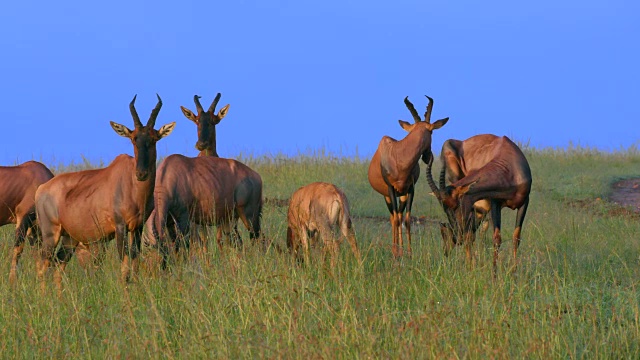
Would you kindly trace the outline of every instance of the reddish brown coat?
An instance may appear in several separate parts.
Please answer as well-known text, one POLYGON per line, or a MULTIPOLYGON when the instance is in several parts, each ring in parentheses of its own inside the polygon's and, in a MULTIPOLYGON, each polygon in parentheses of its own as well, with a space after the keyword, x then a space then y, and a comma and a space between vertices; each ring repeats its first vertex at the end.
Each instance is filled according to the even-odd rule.
POLYGON ((16 224, 14 248, 10 272, 10 282, 15 283, 17 276, 17 266, 24 247, 25 237, 29 237, 30 243, 34 243, 37 236, 36 214, 34 201, 36 189, 42 184, 50 180, 54 175, 45 165, 36 161, 29 161, 17 166, 0 166, 0 226, 8 224, 16 224))
MULTIPOLYGON (((445 173, 450 168, 456 168, 448 163, 453 159, 443 152, 443 166, 440 177, 440 190, 432 179, 430 163, 427 172, 428 183, 441 202, 449 220, 449 224, 442 224, 441 229, 445 243, 449 247, 461 237, 465 244, 467 259, 472 263, 474 259, 472 247, 476 228, 473 213, 475 204, 482 199, 490 202, 491 217, 494 228, 494 252, 493 263, 495 272, 499 248, 501 244, 501 208, 506 207, 517 210, 516 227, 513 235, 514 245, 513 255, 515 260, 520 240, 521 229, 528 206, 532 180, 531 171, 528 162, 519 147, 506 136, 482 135, 465 140, 464 152, 474 151, 478 154, 474 161, 466 161, 463 165, 467 172, 464 176, 445 187, 445 173)), ((453 179, 459 175, 454 174, 453 179)))
POLYGON ((36 192, 35 199, 37 216, 42 230, 43 243, 38 272, 44 290, 44 275, 52 259, 59 263, 55 278, 56 284, 61 291, 61 276, 76 247, 86 248, 97 242, 111 239, 115 237, 122 262, 121 273, 123 280, 128 280, 131 270, 136 271, 142 226, 153 208, 153 195, 156 167, 156 142, 170 134, 176 122, 164 126, 159 130, 154 130, 155 121, 162 104, 160 98, 148 121, 146 126, 142 125, 134 107, 135 97, 130 104, 130 108, 136 129, 132 130, 111 121, 112 128, 120 135, 130 139, 134 146, 135 157, 120 155, 106 168, 61 174, 39 187, 36 192), (54 252, 61 239, 63 246, 59 252, 54 252), (125 243, 125 234, 129 232, 129 241, 125 243))
POLYGON ((359 260, 360 256, 351 222, 349 205, 346 195, 338 188, 332 184, 321 182, 315 182, 300 188, 294 192, 290 200, 287 217, 288 221, 287 236, 287 244, 290 250, 295 254, 298 259, 303 259, 298 247, 302 247, 305 257, 309 257, 310 240, 316 242, 318 237, 322 238, 325 249, 331 252, 331 264, 334 268, 337 255, 338 245, 337 239, 341 237, 348 241, 355 256, 359 260), (341 236, 336 236, 337 232, 341 236))
MULTIPOLYGON (((493 159, 493 146, 498 137, 491 134, 480 134, 462 141, 460 140, 450 139, 444 142, 440 155, 442 164, 446 167, 446 177, 449 183, 453 183, 463 178, 470 172, 478 169, 484 166, 493 159)), ((474 205, 474 208, 478 222, 482 222, 486 217, 490 210, 490 202, 485 199, 477 201, 474 205)), ((483 231, 487 228, 489 222, 484 222, 483 231)), ((449 251, 449 246, 445 246, 445 251, 449 251)))
MULTIPOLYGON (((200 151, 197 156, 200 157, 206 156, 219 157, 217 151, 217 146, 216 127, 226 115, 230 105, 228 104, 221 109, 216 115, 215 108, 221 97, 221 92, 217 94, 207 111, 204 110, 199 100, 200 96, 194 94, 194 102, 196 106, 196 114, 184 106, 180 106, 181 110, 185 117, 196 124, 198 139, 195 145, 196 149, 200 151)), ((155 209, 145 224, 145 229, 143 235, 143 239, 147 245, 154 246, 158 245, 157 230, 154 230, 154 223, 156 216, 155 209)), ((206 250, 207 239, 202 237, 197 225, 193 224, 189 225, 191 239, 198 239, 204 246, 206 250)), ((169 224, 170 236, 174 241, 176 237, 175 230, 175 225, 171 216, 166 220, 169 224)), ((217 230, 218 234, 217 238, 220 239, 222 234, 220 226, 217 230)))
POLYGON ((153 231, 163 253, 163 265, 166 266, 166 260, 168 241, 166 232, 167 226, 175 224, 177 232, 174 236, 184 236, 189 232, 190 222, 200 225, 215 225, 222 229, 218 234, 218 242, 220 246, 222 233, 231 241, 231 227, 240 242, 236 221, 240 218, 248 230, 252 239, 256 239, 261 235, 260 222, 262 207, 262 180, 259 174, 239 161, 208 156, 192 158, 175 154, 166 158, 158 169, 156 189, 154 193, 155 209, 153 231))
POLYGON ((414 188, 419 176, 419 167, 418 163, 420 158, 427 162, 432 156, 431 149, 431 137, 433 131, 447 124, 448 118, 441 119, 431 124, 430 122, 433 99, 427 96, 429 102, 423 121, 419 116, 413 105, 406 97, 404 101, 414 120, 413 124, 400 120, 400 126, 410 133, 404 138, 399 141, 385 135, 381 140, 369 166, 368 179, 373 189, 383 195, 389 211, 393 242, 392 252, 394 256, 401 256, 403 244, 402 232, 403 212, 409 253, 411 253, 411 212, 414 193, 414 188))

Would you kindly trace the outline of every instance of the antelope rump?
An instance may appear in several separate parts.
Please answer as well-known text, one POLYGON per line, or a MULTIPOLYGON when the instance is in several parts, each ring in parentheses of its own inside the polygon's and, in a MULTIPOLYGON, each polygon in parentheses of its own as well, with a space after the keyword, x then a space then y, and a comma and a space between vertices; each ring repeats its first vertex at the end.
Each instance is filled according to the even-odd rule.
POLYGON ((27 236, 31 245, 35 243, 39 234, 36 219, 35 203, 34 199, 36 190, 39 186, 54 177, 53 173, 42 163, 35 161, 29 161, 17 166, 4 166, 0 167, 0 210, 0 226, 8 224, 16 224, 15 235, 15 240, 11 264, 9 279, 12 284, 16 283, 18 263, 24 248, 24 243, 27 236))
POLYGON ((332 184, 321 182, 314 182, 296 190, 291 197, 287 214, 288 225, 287 230, 287 246, 299 261, 304 258, 299 248, 301 247, 305 258, 309 258, 309 247, 321 237, 324 244, 324 250, 330 252, 332 269, 335 268, 339 237, 348 241, 354 255, 360 261, 360 256, 351 220, 348 200, 344 192, 332 184))

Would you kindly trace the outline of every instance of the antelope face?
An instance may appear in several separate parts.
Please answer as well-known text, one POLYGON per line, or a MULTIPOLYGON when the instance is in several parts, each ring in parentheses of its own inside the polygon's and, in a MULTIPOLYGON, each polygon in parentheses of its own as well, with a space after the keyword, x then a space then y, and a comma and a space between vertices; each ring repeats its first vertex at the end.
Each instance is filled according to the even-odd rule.
POLYGON ((134 155, 136 166, 135 174, 138 181, 146 181, 155 170, 157 156, 156 149, 156 143, 162 138, 170 134, 175 126, 175 122, 163 126, 158 130, 154 130, 155 120, 162 105, 160 97, 158 95, 158 103, 152 112, 146 126, 143 126, 134 107, 136 96, 129 105, 134 121, 135 128, 132 130, 123 125, 111 121, 110 123, 115 132, 122 136, 130 139, 134 147, 134 155))
POLYGON ((216 126, 224 117, 229 107, 229 104, 219 111, 217 115, 210 111, 200 113, 196 122, 198 139, 195 146, 198 151, 203 151, 212 147, 215 147, 216 131, 216 126))
POLYGON ((462 213, 460 206, 459 208, 450 215, 448 223, 440 222, 440 230, 442 238, 444 242, 452 241, 453 244, 458 244, 460 239, 464 239, 466 235, 471 232, 475 232, 474 221, 468 221, 470 218, 462 213))
POLYGON ((433 123, 429 123, 422 121, 416 122, 412 124, 403 120, 399 120, 399 123, 402 128, 409 133, 414 133, 412 132, 418 131, 422 132, 425 139, 424 141, 427 141, 429 146, 427 147, 430 149, 432 133, 435 130, 439 129, 443 126, 448 122, 449 117, 438 120, 433 123))
POLYGON ((457 244, 457 237, 451 226, 451 224, 441 222, 440 225, 440 230, 442 238, 445 243, 448 243, 450 240, 453 244, 457 244))
POLYGON ((440 223, 440 230, 443 241, 447 242, 451 240, 454 244, 458 244, 458 239, 464 238, 464 229, 467 229, 467 227, 463 220, 464 218, 460 207, 455 210, 445 209, 448 219, 448 223, 440 223))
POLYGON ((152 171, 151 167, 155 165, 157 157, 156 144, 162 137, 159 131, 152 128, 143 127, 143 128, 134 130, 131 135, 131 140, 134 146, 134 154, 136 161, 136 178, 140 181, 144 181, 148 179, 149 175, 152 171))
POLYGON ((421 146, 424 151, 420 156, 425 164, 428 163, 432 155, 431 150, 432 132, 442 127, 448 122, 449 118, 444 118, 431 123, 431 115, 433 104, 433 99, 427 95, 429 102, 426 111, 424 115, 424 119, 421 119, 413 104, 409 101, 407 96, 404 100, 406 106, 412 115, 415 123, 410 123, 399 119, 399 123, 402 128, 409 133, 409 136, 414 133, 418 135, 421 146))
POLYGON ((199 101, 199 96, 195 94, 194 99, 197 110, 197 115, 190 110, 182 106, 181 109, 186 118, 194 122, 197 126, 198 139, 195 146, 198 151, 210 150, 214 153, 208 155, 218 156, 216 152, 216 126, 226 115, 230 105, 228 104, 221 109, 215 115, 215 108, 221 96, 219 92, 207 111, 204 111, 199 101))
POLYGON ((469 232, 475 232, 475 214, 473 206, 464 206, 462 203, 462 198, 476 182, 474 182, 467 185, 456 187, 449 185, 440 193, 442 204, 449 222, 440 224, 440 228, 442 237, 445 242, 451 239, 454 244, 458 243, 458 239, 462 239, 469 232))

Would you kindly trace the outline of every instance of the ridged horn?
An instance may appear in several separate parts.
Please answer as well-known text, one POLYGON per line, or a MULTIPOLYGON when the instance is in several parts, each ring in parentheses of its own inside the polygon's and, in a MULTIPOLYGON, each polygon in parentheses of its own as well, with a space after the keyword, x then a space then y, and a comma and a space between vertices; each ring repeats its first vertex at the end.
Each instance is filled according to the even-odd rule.
POLYGON ((442 164, 442 168, 440 173, 440 177, 439 180, 440 188, 443 189, 445 188, 445 176, 446 178, 445 170, 446 172, 445 164, 442 164))
POLYGON ((199 100, 201 97, 197 95, 194 95, 194 102, 196 106, 196 109, 199 115, 202 112, 204 112, 203 108, 199 100))
POLYGON ((213 113, 214 112, 217 105, 221 97, 221 93, 217 93, 217 94, 209 108, 208 111, 213 113))
POLYGON ((442 197, 440 193, 440 191, 437 187, 433 179, 432 174, 432 169, 433 159, 434 157, 432 153, 429 161, 427 165, 427 171, 426 169, 427 175, 427 181, 432 191, 436 197, 441 203, 442 201, 442 197))
POLYGON ((414 124, 415 123, 421 122, 421 121, 420 117, 413 104, 408 100, 408 95, 406 98, 405 96, 404 102, 406 106, 410 112, 414 120, 414 124))
POLYGON ((129 108, 134 122, 135 128, 142 128, 143 126, 141 122, 137 112, 135 108, 135 102, 137 97, 137 93, 133 98, 129 105, 129 108))
POLYGON ((162 106, 162 101, 159 95, 157 94, 158 101, 156 106, 152 111, 149 119, 147 123, 147 127, 150 128, 154 128, 156 119, 162 106))
POLYGON ((426 95, 424 96, 427 97, 429 101, 424 116, 424 120, 426 123, 430 123, 431 116, 433 104, 434 102, 432 98, 430 96, 426 95))

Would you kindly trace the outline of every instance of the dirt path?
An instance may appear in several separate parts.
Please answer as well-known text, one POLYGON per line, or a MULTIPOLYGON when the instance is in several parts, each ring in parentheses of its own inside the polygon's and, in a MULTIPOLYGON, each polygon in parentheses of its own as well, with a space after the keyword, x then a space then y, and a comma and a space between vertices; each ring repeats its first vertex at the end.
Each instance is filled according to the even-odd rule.
POLYGON ((609 199, 611 201, 622 206, 630 208, 636 213, 640 213, 640 178, 633 179, 627 179, 616 182, 612 186, 612 192, 609 199))
MULTIPOLYGON (((623 208, 614 209, 609 212, 613 215, 627 215, 636 216, 640 215, 640 178, 633 178, 618 181, 612 184, 612 192, 608 199, 611 202, 619 205, 623 208)), ((278 207, 286 208, 288 205, 288 199, 266 198, 265 203, 278 207)), ((422 216, 420 217, 414 217, 412 222, 417 225, 431 225, 439 221, 422 216)), ((389 219, 388 216, 362 216, 362 218, 388 223, 389 219)), ((592 205, 591 201, 581 202, 574 204, 583 207, 592 205)), ((597 201, 601 200, 598 197, 597 201)))

